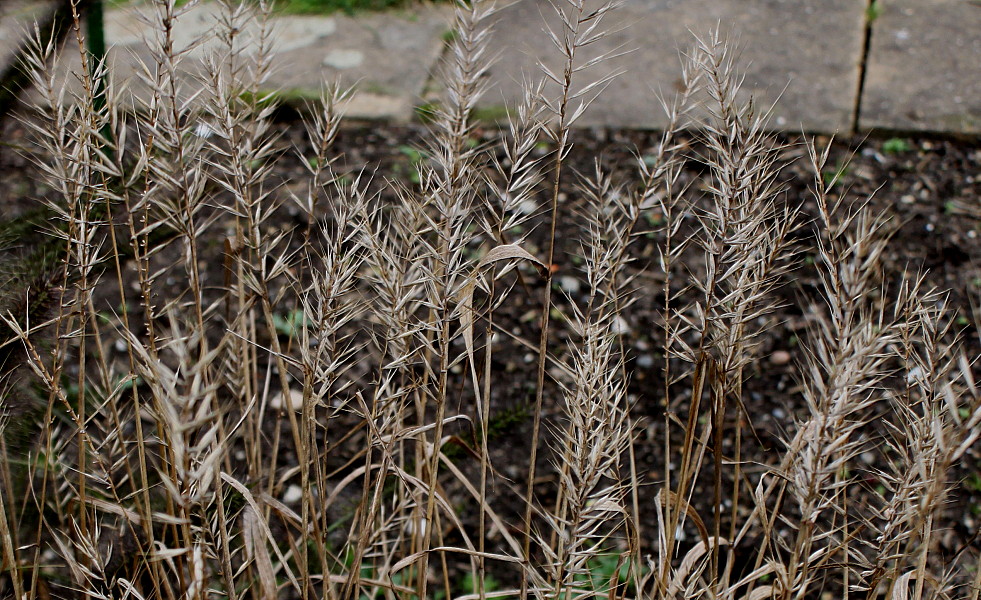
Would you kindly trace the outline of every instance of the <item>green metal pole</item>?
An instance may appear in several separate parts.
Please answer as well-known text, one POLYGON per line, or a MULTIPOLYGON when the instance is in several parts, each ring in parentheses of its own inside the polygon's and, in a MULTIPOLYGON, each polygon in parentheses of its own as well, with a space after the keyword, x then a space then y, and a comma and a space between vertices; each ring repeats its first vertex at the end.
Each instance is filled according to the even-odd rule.
POLYGON ((104 60, 106 53, 103 4, 102 0, 91 0, 88 4, 87 32, 89 51, 92 57, 97 60, 104 60))
POLYGON ((106 51, 103 4, 102 0, 90 0, 87 4, 87 41, 89 56, 89 73, 93 80, 94 90, 93 88, 95 108, 102 109, 105 101, 104 94, 105 88, 103 79, 104 71, 100 74, 96 67, 103 64, 106 58, 106 51))
MULTIPOLYGON (((106 101, 105 94, 105 71, 106 51, 103 0, 88 0, 87 5, 87 42, 89 54, 89 73, 92 78, 94 87, 93 92, 93 105, 96 110, 101 111, 105 106, 106 101), (103 69, 97 70, 97 65, 103 65, 103 69)), ((105 139, 110 139, 111 133, 108 123, 103 129, 102 134, 105 139)))

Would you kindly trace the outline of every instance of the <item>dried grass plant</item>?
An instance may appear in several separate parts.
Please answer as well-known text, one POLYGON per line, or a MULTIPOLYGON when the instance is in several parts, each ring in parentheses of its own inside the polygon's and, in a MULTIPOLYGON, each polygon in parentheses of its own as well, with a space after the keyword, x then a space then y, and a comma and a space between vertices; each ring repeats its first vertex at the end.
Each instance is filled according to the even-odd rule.
MULTIPOLYGON (((460 3, 441 75, 446 97, 434 114, 418 187, 394 186, 399 202, 384 202, 369 190, 370 174, 338 174, 332 149, 349 91, 328 85, 308 120, 307 185, 278 188, 270 174, 281 155, 271 120, 276 102, 265 92, 273 43, 267 3, 247 7, 223 0, 218 45, 195 78, 186 75, 189 48, 175 46, 174 27, 194 3, 155 0, 147 5, 146 98, 126 93, 102 63, 78 73, 76 85, 59 84, 54 42, 39 38, 28 66, 42 100, 25 122, 36 134, 38 166, 58 195, 51 204, 54 257, 37 279, 5 271, 0 356, 7 430, 29 418, 36 424, 27 440, 5 432, 0 520, 3 565, 12 597, 177 598, 733 598, 979 598, 979 580, 967 568, 968 552, 945 564, 935 550, 952 468, 981 432, 981 398, 972 375, 973 359, 959 352, 942 295, 911 274, 890 294, 880 264, 891 229, 862 203, 846 204, 823 177, 829 149, 808 145, 819 219, 807 225, 779 182, 785 149, 766 130, 768 112, 744 100, 730 44, 717 32, 697 41, 682 65, 682 92, 662 104, 670 122, 653 154, 637 162, 638 186, 626 186, 606 173, 572 174, 566 166, 576 122, 612 76, 597 68, 613 55, 589 54, 614 4, 555 3, 556 26, 546 32, 562 59, 561 72, 545 69, 513 110, 500 148, 472 144, 473 110, 484 89, 493 9, 484 2, 460 3), (805 250, 815 254, 820 286, 813 303, 800 402, 807 410, 788 430, 780 459, 750 466, 741 449, 754 419, 743 387, 777 297, 772 293, 805 250), (493 339, 512 333, 498 324, 513 295, 542 288, 538 341, 512 340, 536 353, 530 465, 524 482, 503 478, 489 459, 492 398, 498 395, 493 339), (663 349, 663 477, 654 480, 638 468, 633 451, 640 428, 627 387, 631 350, 620 331, 646 268, 663 281, 662 324, 651 333, 663 349), (552 272, 558 223, 580 222, 585 303, 568 298, 571 339, 555 341, 552 272), (651 268, 634 262, 632 242, 654 210, 661 255, 651 268), (307 225, 272 234, 266 224, 290 203, 307 225), (449 456, 461 430, 475 432, 469 468, 449 456), (701 194, 681 179, 683 163, 694 158, 706 167, 701 194), (548 243, 540 257, 527 251, 526 231, 543 219, 548 243), (290 336, 276 334, 283 305, 303 311, 290 336), (128 298, 139 300, 107 318, 99 297, 128 298), (568 180, 578 181, 579 212, 560 201, 568 180), (816 230, 817 247, 805 249, 792 240, 806 226, 816 230), (506 493, 524 509, 508 516, 493 502, 506 493), (679 135, 691 131, 705 150, 693 158, 679 135), (201 271, 215 261, 223 264, 223 282, 209 281, 201 271), (612 578, 595 578, 597 559, 615 562, 612 578), (872 452, 879 468, 860 467, 857 457, 872 452), (884 484, 872 491, 862 483, 869 471, 884 484), (657 527, 643 526, 642 511, 657 513, 657 527), (506 573, 507 588, 492 585, 491 573, 506 573), (542 138, 552 143, 546 158, 534 153, 542 138), (477 514, 464 521, 456 510, 462 502, 477 514), (555 475, 543 494, 542 470, 555 475), (851 505, 858 489, 869 505, 851 505), (459 594, 463 573, 474 583, 459 594)), ((88 64, 76 16, 73 45, 88 64)))

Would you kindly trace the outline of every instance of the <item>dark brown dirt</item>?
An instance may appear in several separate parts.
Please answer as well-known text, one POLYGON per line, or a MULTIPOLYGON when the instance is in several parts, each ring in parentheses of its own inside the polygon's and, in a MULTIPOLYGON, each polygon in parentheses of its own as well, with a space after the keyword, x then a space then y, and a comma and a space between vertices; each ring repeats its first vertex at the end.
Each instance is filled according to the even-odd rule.
MULTIPOLYGON (((905 139, 836 139, 830 163, 845 170, 837 191, 860 201, 869 197, 869 209, 890 215, 896 229, 884 263, 885 294, 896 289, 904 273, 925 273, 928 284, 947 291, 954 329, 960 334, 969 360, 981 355, 981 155, 980 145, 959 141, 909 138, 905 139)), ((746 374, 744 401, 747 414, 730 413, 747 427, 742 453, 747 465, 772 463, 805 411, 799 389, 802 375, 800 368, 817 277, 812 255, 803 253, 800 264, 776 292, 775 303, 783 307, 771 314, 756 359, 746 374)), ((683 395, 666 398, 661 370, 664 363, 660 279, 641 273, 634 284, 636 301, 624 312, 623 341, 626 349, 632 414, 639 424, 636 466, 649 486, 640 500, 643 530, 650 541, 656 528, 652 499, 663 479, 665 460, 663 449, 666 410, 684 416, 687 401, 683 395)), ((503 480, 495 486, 491 501, 517 528, 522 505, 509 488, 521 489, 528 464, 535 385, 534 351, 502 335, 494 349, 491 460, 497 472, 517 483, 510 487, 503 480)), ((416 127, 367 126, 342 130, 335 144, 338 171, 374 173, 372 188, 391 198, 389 178, 411 187, 417 155, 409 149, 418 147, 425 131, 416 127)), ((650 153, 658 135, 646 132, 592 130, 576 132, 569 162, 575 172, 593 174, 594 160, 626 186, 637 186, 634 155, 650 153)), ((981 454, 975 447, 951 474, 958 482, 945 510, 941 553, 950 557, 966 544, 981 552, 975 537, 981 520, 981 454)), ((51 193, 17 147, 27 145, 22 126, 7 124, 0 154, 0 210, 7 219, 26 212, 51 193)), ((583 300, 572 281, 582 279, 578 264, 580 226, 575 216, 583 203, 572 176, 566 178, 558 232, 561 250, 554 264, 557 308, 565 312, 569 298, 583 300)), ((527 290, 517 285, 496 315, 499 326, 521 340, 536 341, 543 287, 530 269, 527 290)), ((802 244, 813 238, 815 207, 809 191, 814 183, 799 139, 784 138, 786 159, 793 161, 780 175, 786 187, 783 202, 803 203, 805 222, 798 235, 802 244)), ((632 246, 637 270, 657 260, 658 236, 640 234, 632 246)), ((285 153, 274 175, 288 188, 305 175, 304 167, 293 153, 285 153)), ((543 503, 554 493, 555 477, 548 452, 543 450, 538 488, 543 503)), ((554 318, 551 349, 561 357, 568 341, 574 339, 564 320, 554 318)), ((535 256, 545 256, 547 229, 541 216, 525 248, 535 256)), ((282 147, 305 147, 303 129, 298 123, 282 123, 282 147)), ((543 415, 550 427, 558 425, 557 388, 549 383, 543 415)), ((450 482, 447 491, 460 500, 460 515, 465 523, 475 523, 477 510, 450 482)), ((287 204, 272 225, 281 229, 305 225, 287 204)), ((711 490, 697 490, 695 509, 709 518, 711 490)), ((215 259, 204 276, 213 283, 222 281, 222 261, 215 259)), ((476 142, 493 144, 499 133, 490 129, 476 131, 476 142)), ((693 157, 683 178, 693 182, 704 169, 693 157)), ((472 414, 470 393, 461 392, 457 403, 461 412, 472 414)), ((476 467, 463 451, 459 463, 471 474, 476 467)), ((468 441, 471 434, 462 428, 453 432, 468 441)), ((202 240, 204 247, 221 248, 221 243, 202 240)), ((691 193, 704 193, 696 184, 691 193)))

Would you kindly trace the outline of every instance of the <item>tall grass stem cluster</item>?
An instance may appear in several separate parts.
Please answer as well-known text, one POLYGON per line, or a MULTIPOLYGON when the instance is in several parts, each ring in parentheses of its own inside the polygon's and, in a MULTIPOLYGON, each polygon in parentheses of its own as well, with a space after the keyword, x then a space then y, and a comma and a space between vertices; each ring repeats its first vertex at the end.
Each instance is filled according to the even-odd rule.
POLYGON ((439 76, 445 94, 433 112, 415 184, 389 179, 380 195, 372 171, 343 173, 334 144, 351 91, 328 83, 308 114, 304 145, 284 151, 268 86, 276 43, 269 4, 224 1, 207 60, 198 61, 175 40, 181 18, 197 4, 155 0, 144 6, 147 36, 138 94, 126 90, 102 61, 90 60, 77 14, 68 45, 89 66, 63 82, 55 42, 38 38, 27 65, 40 100, 24 121, 35 137, 37 166, 51 188, 48 255, 40 275, 4 270, 0 349, 5 409, 0 534, 5 584, 16 598, 560 599, 979 598, 977 548, 950 557, 938 550, 953 471, 981 432, 981 395, 953 332, 945 298, 918 274, 890 275, 882 268, 893 226, 826 177, 830 148, 803 143, 816 178, 806 199, 789 194, 781 175, 791 148, 768 132, 768 115, 744 93, 731 45, 719 31, 704 33, 683 57, 677 93, 650 102, 670 123, 627 181, 602 168, 579 174, 569 167, 577 123, 614 76, 607 62, 622 51, 598 52, 613 2, 554 1, 544 34, 554 43, 557 60, 526 81, 524 99, 510 110, 507 129, 489 145, 476 135, 472 114, 487 86, 495 8, 483 0, 459 3, 439 76), (800 358, 799 408, 777 447, 761 462, 748 382, 758 370, 763 340, 790 277, 808 268, 816 284, 799 295, 809 327, 800 358), (495 420, 521 376, 530 396, 516 465, 501 465, 495 420), (657 383, 643 397, 631 392, 635 353, 625 322, 657 343, 657 383), (553 272, 567 249, 560 235, 578 229, 579 293, 564 296, 553 272), (284 185, 276 171, 289 151, 300 154, 305 179, 284 185), (502 347, 530 355, 527 369, 500 373, 502 347), (640 296, 656 297, 657 322, 632 322, 640 296), (642 466, 636 450, 645 438, 662 465, 655 473, 642 466), (654 238, 659 252, 653 259, 637 256, 635 240, 654 238), (701 164, 698 180, 684 176, 692 162, 701 164), (517 306, 534 315, 515 327, 517 306), (285 211, 300 225, 282 226, 285 211))

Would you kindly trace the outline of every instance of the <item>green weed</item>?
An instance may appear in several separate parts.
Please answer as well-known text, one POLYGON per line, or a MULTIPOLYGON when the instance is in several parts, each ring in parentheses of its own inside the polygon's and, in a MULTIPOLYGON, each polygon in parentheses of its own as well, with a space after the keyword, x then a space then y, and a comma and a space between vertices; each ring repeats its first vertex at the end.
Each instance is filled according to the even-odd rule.
POLYGON ((883 142, 882 147, 882 151, 886 154, 894 155, 904 153, 909 151, 913 148, 906 139, 900 138, 891 138, 883 142))

